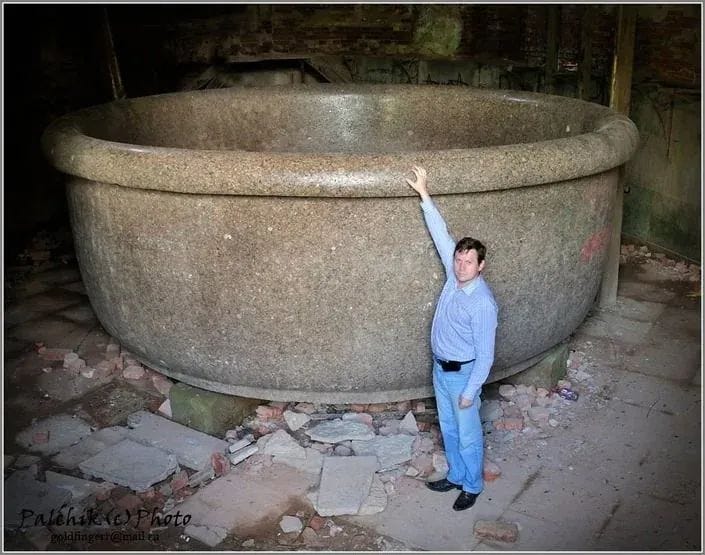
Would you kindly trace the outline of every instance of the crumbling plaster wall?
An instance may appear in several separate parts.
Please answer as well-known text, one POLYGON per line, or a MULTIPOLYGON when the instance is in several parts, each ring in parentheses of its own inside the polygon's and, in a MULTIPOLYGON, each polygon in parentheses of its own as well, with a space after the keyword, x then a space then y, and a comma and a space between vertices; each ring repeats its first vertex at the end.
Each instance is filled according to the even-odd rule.
POLYGON ((701 72, 700 47, 701 7, 694 5, 651 5, 639 7, 636 34, 634 78, 630 116, 640 129, 641 143, 638 152, 627 166, 623 229, 625 234, 693 260, 700 261, 701 239, 701 117, 701 72))

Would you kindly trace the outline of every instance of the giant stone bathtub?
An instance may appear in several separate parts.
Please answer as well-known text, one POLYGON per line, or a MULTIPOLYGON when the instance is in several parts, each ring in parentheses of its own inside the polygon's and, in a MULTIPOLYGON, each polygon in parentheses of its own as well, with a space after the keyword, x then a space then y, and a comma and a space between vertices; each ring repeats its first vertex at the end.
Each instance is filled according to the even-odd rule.
POLYGON ((341 403, 394 401, 431 395, 429 334, 435 303, 444 281, 444 272, 424 224, 417 194, 404 182, 413 164, 427 167, 430 191, 456 239, 468 235, 481 239, 489 248, 485 275, 494 290, 500 309, 495 361, 489 380, 497 380, 527 368, 576 329, 594 302, 605 265, 620 166, 634 153, 639 138, 634 123, 602 106, 568 98, 529 93, 435 86, 304 85, 291 87, 235 88, 168 94, 114 102, 67 115, 50 125, 43 138, 43 148, 55 167, 68 175, 67 195, 79 266, 90 301, 103 327, 146 364, 171 377, 204 389, 263 399, 341 403))

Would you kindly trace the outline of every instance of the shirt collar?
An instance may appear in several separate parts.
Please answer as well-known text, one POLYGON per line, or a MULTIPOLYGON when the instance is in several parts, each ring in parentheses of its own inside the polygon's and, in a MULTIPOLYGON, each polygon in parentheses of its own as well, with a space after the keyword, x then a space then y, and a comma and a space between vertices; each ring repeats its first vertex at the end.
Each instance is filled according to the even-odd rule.
MULTIPOLYGON (((472 280, 467 284, 461 288, 462 291, 469 295, 470 294, 476 289, 482 279, 482 275, 478 275, 472 280)), ((457 283, 457 278, 456 281, 457 283)))

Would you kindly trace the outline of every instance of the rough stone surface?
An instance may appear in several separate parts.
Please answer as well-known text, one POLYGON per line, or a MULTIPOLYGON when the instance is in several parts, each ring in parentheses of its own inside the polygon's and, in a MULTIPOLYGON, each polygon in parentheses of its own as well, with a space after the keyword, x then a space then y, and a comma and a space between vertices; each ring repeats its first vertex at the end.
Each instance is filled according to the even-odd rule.
POLYGON ((190 524, 185 527, 184 532, 187 535, 211 547, 215 547, 221 543, 226 538, 228 533, 227 529, 218 526, 194 525, 190 524))
POLYGON ((17 443, 23 447, 33 452, 38 452, 44 455, 50 455, 58 452, 64 448, 75 444, 91 433, 90 425, 82 419, 66 415, 57 415, 38 421, 21 432, 16 438, 17 443), (35 444, 35 440, 40 437, 34 434, 49 434, 44 442, 44 438, 35 444))
POLYGON ((311 419, 307 414, 290 411, 286 410, 283 414, 284 419, 291 431, 295 431, 306 425, 311 419))
POLYGON ((388 500, 387 492, 384 485, 377 474, 375 474, 371 485, 369 494, 361 506, 358 512, 359 515, 369 515, 381 512, 386 508, 388 500))
POLYGON ((555 385, 558 380, 564 377, 566 373, 569 350, 567 343, 561 343, 548 351, 541 361, 527 369, 512 376, 505 380, 511 383, 520 384, 533 385, 539 388, 549 389, 555 385))
POLYGON ((414 437, 404 434, 396 435, 383 437, 377 436, 370 440, 366 441, 352 441, 352 448, 356 455, 373 455, 378 458, 380 466, 380 470, 384 470, 412 459, 412 446, 414 441, 414 437))
POLYGON ((352 457, 324 457, 320 487, 316 501, 315 508, 320 516, 351 515, 357 514, 365 500, 369 495, 374 475, 378 468, 378 462, 376 457, 356 456, 352 457))
POLYGON ((84 474, 122 485, 137 491, 147 490, 151 485, 165 479, 177 470, 177 461, 175 456, 154 447, 149 447, 127 439, 115 445, 107 448, 95 456, 79 464, 79 468, 84 474))
POLYGON ((518 526, 514 523, 508 523, 499 521, 477 520, 474 526, 474 535, 478 538, 511 543, 516 542, 518 535, 518 526))
POLYGON ((176 456, 179 464, 198 471, 210 464, 211 454, 216 452, 225 453, 228 447, 228 443, 224 441, 145 411, 140 411, 129 416, 128 423, 131 428, 128 433, 128 437, 134 441, 161 449, 176 456))
POLYGON ((227 430, 241 424, 244 418, 253 412, 259 401, 210 391, 194 387, 184 383, 179 383, 172 386, 169 391, 169 396, 172 412, 172 417, 175 421, 208 434, 222 437, 227 430))
POLYGON ((340 420, 335 420, 323 422, 305 432, 312 440, 327 443, 337 443, 349 440, 368 440, 375 437, 374 432, 366 425, 360 422, 340 420))
POLYGON ((28 526, 34 526, 34 518, 29 518, 22 522, 22 509, 33 511, 35 515, 44 514, 46 519, 53 508, 56 512, 64 504, 70 505, 71 499, 71 494, 68 490, 60 488, 35 480, 33 473, 27 470, 14 472, 4 483, 4 526, 12 529, 21 525, 28 526))
POLYGON ((413 412, 410 411, 406 413, 399 426, 399 431, 405 433, 409 433, 414 435, 419 433, 418 425, 415 418, 413 412))
POLYGON ((80 503, 87 499, 91 496, 96 494, 101 489, 98 483, 51 471, 45 471, 45 482, 50 485, 64 489, 70 492, 74 503, 80 503))
POLYGON ((314 475, 320 474, 323 462, 323 455, 317 450, 310 447, 305 449, 305 457, 303 458, 287 456, 274 456, 271 460, 275 463, 281 463, 314 475))
POLYGON ((567 337, 584 318, 601 280, 618 175, 616 169, 635 152, 639 135, 633 123, 605 107, 568 98, 521 91, 494 91, 471 87, 411 87, 392 92, 382 85, 322 84, 291 89, 240 87, 178 93, 167 98, 135 98, 64 117, 47 130, 42 145, 56 168, 83 179, 69 181, 68 194, 78 258, 97 317, 130 351, 177 379, 243 396, 363 403, 430 396, 428 344, 432 311, 419 309, 437 297, 439 263, 426 235, 408 233, 420 223, 417 196, 402 179, 421 152, 426 152, 437 198, 452 229, 474 220, 478 235, 494 238, 510 256, 498 258, 492 268, 494 290, 504 311, 504 324, 495 359, 494 379, 567 337), (272 244, 285 244, 290 252, 307 253, 269 273, 251 261, 267 255, 272 244), (380 262, 392 245, 400 267, 414 267, 418 273, 410 285, 406 272, 390 273, 380 262), (541 273, 527 271, 546 240, 552 244, 541 273), (115 232, 117 204, 129 215, 130 237, 115 232), (385 126, 369 125, 384 117, 383 107, 391 101, 402 116, 385 126), (182 294, 188 278, 213 297, 182 294), (244 116, 251 113, 273 114, 284 106, 291 112, 286 119, 244 116), (164 338, 163 327, 166 315, 178 315, 180 323, 164 338), (546 233, 526 234, 526 206, 531 206, 531 222, 546 233), (302 356, 299 338, 305 335, 315 356, 302 356), (280 294, 283 279, 295 294, 283 303, 280 294), (321 272, 321 260, 333 259, 337 272, 321 272), (146 144, 124 147, 128 136, 143 137, 146 144), (153 287, 136 287, 145 276, 154 276, 153 287), (340 112, 355 114, 341 125, 340 112), (215 114, 231 115, 221 126, 215 114), (225 156, 222 144, 239 154, 225 156), (85 135, 86 129, 95 132, 103 141, 85 135), (280 315, 273 330, 272 314, 280 315), (393 329, 395 349, 389 349, 393 329))
POLYGON ((299 518, 295 516, 286 515, 282 517, 279 525, 281 529, 284 533, 297 533, 301 532, 303 528, 303 524, 299 518))
POLYGON ((480 409, 480 417, 483 422, 487 422, 495 420, 501 417, 503 413, 500 402, 495 400, 490 400, 482 403, 480 409))
POLYGON ((66 469, 74 469, 83 461, 99 453, 108 446, 114 445, 126 438, 128 430, 126 427, 120 427, 116 426, 98 430, 86 437, 78 443, 62 450, 52 458, 52 462, 66 469))
POLYGON ((40 461, 42 459, 39 457, 34 455, 20 454, 14 462, 14 467, 22 469, 22 468, 26 468, 40 461))
POLYGON ((284 430, 279 430, 268 437, 263 449, 265 455, 277 456, 283 459, 306 459, 306 450, 300 445, 284 430))

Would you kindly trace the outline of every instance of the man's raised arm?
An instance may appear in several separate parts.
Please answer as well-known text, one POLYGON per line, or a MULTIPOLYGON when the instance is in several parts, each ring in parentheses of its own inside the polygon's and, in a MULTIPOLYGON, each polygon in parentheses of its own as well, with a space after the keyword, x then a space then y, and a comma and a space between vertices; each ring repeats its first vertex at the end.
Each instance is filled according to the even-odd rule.
POLYGON ((426 224, 448 276, 453 270, 453 260, 455 245, 455 241, 449 233, 445 222, 430 196, 427 189, 427 175, 425 169, 419 166, 414 166, 412 170, 416 177, 415 182, 408 178, 406 180, 409 185, 419 194, 426 224))

